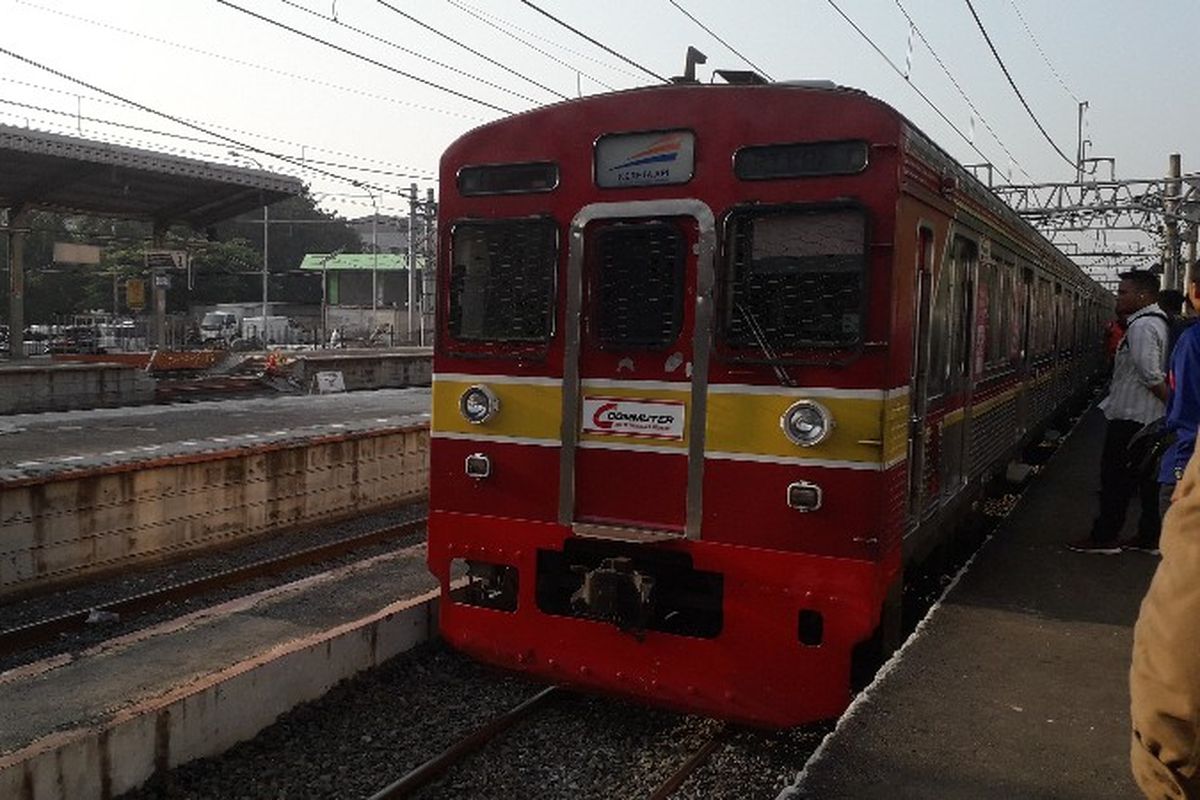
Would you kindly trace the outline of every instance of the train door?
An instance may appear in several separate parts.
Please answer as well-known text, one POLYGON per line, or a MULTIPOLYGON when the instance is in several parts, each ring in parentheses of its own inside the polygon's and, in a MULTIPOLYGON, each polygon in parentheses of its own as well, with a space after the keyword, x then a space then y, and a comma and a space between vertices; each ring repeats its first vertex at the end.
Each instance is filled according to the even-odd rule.
POLYGON ((974 328, 974 275, 977 258, 976 244, 961 236, 955 236, 951 248, 951 256, 947 266, 950 272, 947 278, 951 281, 952 305, 949 345, 949 365, 946 390, 947 412, 943 419, 941 447, 941 486, 943 497, 948 498, 956 494, 964 483, 968 417, 968 407, 973 351, 972 335, 974 328))
POLYGON ((930 337, 933 300, 933 276, 932 272, 934 241, 932 230, 922 227, 918 231, 917 254, 917 272, 915 284, 912 372, 910 379, 909 395, 910 399, 908 449, 908 510, 909 526, 913 527, 920 522, 927 495, 926 464, 929 428, 926 423, 930 390, 930 337))
POLYGON ((623 204, 599 204, 584 209, 573 223, 568 274, 564 367, 564 419, 560 482, 560 521, 571 526, 577 535, 639 540, 698 535, 703 464, 704 422, 708 356, 711 344, 714 229, 711 211, 697 201, 655 201, 623 204))

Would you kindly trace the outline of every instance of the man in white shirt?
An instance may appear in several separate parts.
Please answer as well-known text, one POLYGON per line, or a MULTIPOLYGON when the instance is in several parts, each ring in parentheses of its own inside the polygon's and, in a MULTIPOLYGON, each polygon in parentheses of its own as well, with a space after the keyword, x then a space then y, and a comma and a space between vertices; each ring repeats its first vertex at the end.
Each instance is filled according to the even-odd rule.
POLYGON ((1115 356, 1110 392, 1100 405, 1108 422, 1101 462, 1100 510, 1088 537, 1066 545, 1069 549, 1085 553, 1115 554, 1121 551, 1117 536, 1124 524, 1130 497, 1137 491, 1142 502, 1137 539, 1157 542, 1161 523, 1158 512, 1157 489, 1149 484, 1142 486, 1127 464, 1127 448, 1132 437, 1145 425, 1163 416, 1168 392, 1165 373, 1169 335, 1166 317, 1156 304, 1159 289, 1157 276, 1150 272, 1137 270, 1121 274, 1116 297, 1116 313, 1127 317, 1128 327, 1115 356))

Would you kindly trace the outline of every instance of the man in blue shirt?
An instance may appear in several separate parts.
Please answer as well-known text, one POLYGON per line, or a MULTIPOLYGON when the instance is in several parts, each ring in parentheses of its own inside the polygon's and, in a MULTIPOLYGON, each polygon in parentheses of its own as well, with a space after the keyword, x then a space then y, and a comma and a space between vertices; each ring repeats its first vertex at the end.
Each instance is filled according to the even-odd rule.
MULTIPOLYGON (((1173 493, 1194 450, 1198 427, 1200 423, 1200 325, 1191 324, 1179 336, 1171 355, 1167 380, 1170 392, 1166 410, 1167 431, 1176 437, 1163 456, 1158 477, 1160 485, 1160 509, 1164 515, 1171 502, 1173 493)), ((1187 289, 1188 301, 1194 309, 1200 312, 1200 271, 1196 271, 1187 289)), ((1155 549, 1144 547, 1148 542, 1130 542, 1139 549, 1155 549)))

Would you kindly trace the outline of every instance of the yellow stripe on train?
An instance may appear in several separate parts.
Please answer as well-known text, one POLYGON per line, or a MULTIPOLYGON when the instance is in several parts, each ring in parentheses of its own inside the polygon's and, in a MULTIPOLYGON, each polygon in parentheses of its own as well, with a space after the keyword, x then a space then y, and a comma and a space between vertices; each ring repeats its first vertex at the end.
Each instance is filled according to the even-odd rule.
MULTIPOLYGON (((828 440, 814 447, 799 447, 785 437, 779 421, 788 407, 798 399, 794 391, 784 394, 740 393, 736 387, 722 386, 720 392, 711 392, 707 397, 706 451, 724 453, 821 461, 847 461, 879 464, 903 460, 907 446, 908 395, 883 397, 837 396, 834 390, 823 390, 814 399, 830 410, 836 424, 828 440)), ((560 441, 562 387, 553 380, 530 379, 513 381, 499 376, 446 378, 434 376, 432 433, 488 438, 494 436, 517 440, 560 441), (459 412, 459 399, 471 385, 486 384, 499 400, 500 410, 494 419, 479 425, 468 423, 459 412)), ((686 389, 672 390, 659 385, 645 388, 634 386, 585 386, 581 397, 617 397, 622 399, 671 401, 684 404, 689 420, 691 411, 690 394, 686 389)), ((581 443, 627 444, 673 450, 687 448, 686 426, 683 440, 649 440, 645 438, 581 433, 581 443)))
POLYGON ((722 392, 709 395, 706 428, 706 449, 711 451, 796 458, 877 463, 890 461, 904 453, 907 442, 892 423, 885 426, 890 435, 884 437, 885 421, 891 422, 896 416, 897 408, 902 419, 907 409, 908 397, 882 398, 843 397, 824 395, 812 398, 828 409, 834 420, 834 428, 828 439, 814 447, 802 447, 794 444, 784 435, 780 422, 784 413, 798 397, 790 396, 722 392))

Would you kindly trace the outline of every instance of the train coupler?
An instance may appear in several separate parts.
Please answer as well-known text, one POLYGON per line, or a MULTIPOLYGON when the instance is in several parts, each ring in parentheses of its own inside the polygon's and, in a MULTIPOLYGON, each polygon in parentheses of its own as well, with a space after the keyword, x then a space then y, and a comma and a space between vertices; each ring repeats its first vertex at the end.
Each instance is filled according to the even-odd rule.
POLYGON ((577 565, 572 570, 582 576, 582 582, 571 598, 571 606, 584 616, 609 622, 626 632, 632 633, 640 639, 654 615, 655 593, 655 578, 635 569, 631 559, 622 557, 603 559, 598 567, 591 569, 577 565))

